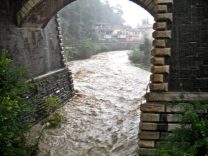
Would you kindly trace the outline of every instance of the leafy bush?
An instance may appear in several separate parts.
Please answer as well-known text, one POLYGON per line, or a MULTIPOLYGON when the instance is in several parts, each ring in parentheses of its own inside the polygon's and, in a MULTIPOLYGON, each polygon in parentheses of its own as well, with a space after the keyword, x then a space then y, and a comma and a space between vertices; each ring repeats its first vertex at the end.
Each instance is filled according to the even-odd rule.
POLYGON ((15 68, 12 64, 12 60, 8 58, 5 51, 0 51, 0 156, 21 156, 28 155, 31 151, 31 146, 27 145, 26 140, 24 134, 30 129, 32 120, 33 112, 28 100, 23 96, 27 90, 28 86, 25 81, 23 77, 23 70, 15 68))
POLYGON ((96 45, 89 39, 81 39, 79 43, 79 45, 77 49, 77 52, 75 57, 78 59, 83 59, 90 58, 94 53, 95 55, 97 48, 96 50, 96 45))
POLYGON ((45 108, 46 112, 50 114, 51 113, 54 111, 60 106, 59 99, 57 96, 50 96, 46 98, 45 101, 45 108))
POLYGON ((57 96, 50 96, 45 99, 45 107, 47 114, 48 112, 50 116, 44 120, 43 120, 42 124, 46 125, 45 126, 45 128, 56 128, 60 126, 61 124, 65 119, 65 117, 59 113, 53 113, 59 106, 60 108, 60 104, 59 99, 57 96))
POLYGON ((139 67, 142 67, 146 69, 148 69, 150 66, 150 59, 151 55, 150 54, 152 46, 150 40, 146 38, 144 39, 144 43, 137 47, 133 47, 130 52, 129 55, 129 59, 130 59, 132 63, 138 64, 142 65, 139 67))
POLYGON ((64 116, 59 113, 55 112, 57 113, 55 113, 50 116, 45 120, 41 123, 44 124, 47 129, 60 127, 61 125, 66 119, 64 116))
POLYGON ((135 47, 134 46, 131 50, 131 51, 128 55, 129 59, 134 63, 142 63, 143 62, 144 52, 142 52, 139 48, 135 47))
POLYGON ((180 103, 179 105, 185 108, 185 109, 184 113, 182 113, 182 121, 181 128, 175 129, 171 135, 158 147, 158 155, 163 156, 208 156, 208 101, 203 101, 205 102, 198 102, 180 103))

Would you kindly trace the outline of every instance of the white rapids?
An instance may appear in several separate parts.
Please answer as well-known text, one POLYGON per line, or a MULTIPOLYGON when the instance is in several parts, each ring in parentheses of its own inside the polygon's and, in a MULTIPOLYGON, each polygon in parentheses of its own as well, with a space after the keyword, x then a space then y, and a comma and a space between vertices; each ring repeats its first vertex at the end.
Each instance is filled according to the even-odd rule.
POLYGON ((137 156, 138 144, 138 137, 140 113, 139 106, 144 99, 141 97, 145 94, 149 80, 150 73, 131 64, 128 58, 127 51, 115 51, 111 52, 98 54, 89 59, 69 62, 68 65, 69 69, 72 70, 76 92, 76 94, 73 99, 68 102, 60 111, 66 118, 66 122, 63 123, 60 128, 55 129, 45 130, 39 145, 40 149, 38 156, 43 156, 47 155, 54 156, 137 156))

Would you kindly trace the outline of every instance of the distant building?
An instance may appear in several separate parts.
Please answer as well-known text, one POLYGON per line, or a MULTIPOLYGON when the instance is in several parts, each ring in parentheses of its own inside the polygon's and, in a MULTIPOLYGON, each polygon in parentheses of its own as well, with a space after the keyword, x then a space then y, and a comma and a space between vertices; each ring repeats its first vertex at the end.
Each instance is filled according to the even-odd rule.
POLYGON ((132 28, 129 26, 113 26, 107 23, 97 23, 95 24, 93 30, 94 28, 94 39, 99 41, 102 42, 117 42, 121 41, 128 42, 137 42, 141 41, 143 36, 146 31, 149 32, 150 28, 152 30, 152 26, 150 27, 150 24, 147 23, 149 22, 144 20, 142 26, 141 26, 137 28, 132 28))

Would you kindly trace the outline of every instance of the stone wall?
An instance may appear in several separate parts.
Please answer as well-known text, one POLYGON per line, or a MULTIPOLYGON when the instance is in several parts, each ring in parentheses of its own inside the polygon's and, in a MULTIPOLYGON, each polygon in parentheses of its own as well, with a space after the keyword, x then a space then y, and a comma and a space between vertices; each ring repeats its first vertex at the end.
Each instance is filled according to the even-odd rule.
POLYGON ((31 91, 29 95, 30 96, 35 97, 36 102, 35 103, 37 119, 38 120, 47 115, 44 104, 45 104, 45 99, 50 96, 55 96, 59 98, 59 102, 62 104, 68 100, 68 99, 72 98, 74 90, 73 86, 73 82, 71 73, 67 68, 63 68, 56 71, 51 72, 47 74, 36 77, 30 80, 34 87, 31 91))
POLYGON ((179 91, 183 90, 188 91, 197 91, 208 92, 208 0, 174 0, 173 15, 172 34, 173 38, 171 43, 172 53, 171 51, 170 70, 169 83, 169 87, 171 91, 179 91))
POLYGON ((46 73, 50 71, 65 67, 62 62, 62 57, 60 53, 59 42, 57 37, 56 30, 55 20, 53 18, 48 24, 45 29, 33 28, 20 28, 16 27, 13 23, 6 23, 0 20, 0 49, 4 49, 8 50, 9 54, 13 59, 15 64, 19 67, 23 67, 27 69, 27 77, 30 78, 46 73))
POLYGON ((0 49, 4 49, 8 51, 9 56, 12 58, 14 64, 18 67, 22 67, 26 69, 26 78, 31 79, 35 84, 35 89, 30 92, 29 95, 38 98, 34 103, 34 107, 38 106, 37 107, 37 119, 39 119, 47 114, 44 111, 44 98, 48 96, 52 96, 54 95, 59 97, 61 103, 62 103, 71 98, 73 94, 73 84, 71 74, 72 73, 65 68, 63 57, 61 53, 62 49, 60 42, 60 35, 57 20, 54 16, 44 29, 31 26, 32 27, 18 27, 16 23, 16 14, 17 8, 21 6, 22 4, 20 0, 14 1, 10 1, 0 0, 0 49))

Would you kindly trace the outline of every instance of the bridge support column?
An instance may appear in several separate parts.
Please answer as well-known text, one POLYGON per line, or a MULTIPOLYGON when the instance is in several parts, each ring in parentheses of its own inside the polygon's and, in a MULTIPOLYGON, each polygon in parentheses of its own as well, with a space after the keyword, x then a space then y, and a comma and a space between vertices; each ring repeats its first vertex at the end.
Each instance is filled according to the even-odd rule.
POLYGON ((157 155, 156 150, 157 145, 173 130, 180 127, 180 118, 179 114, 185 110, 174 103, 172 102, 175 101, 188 101, 207 100, 208 98, 208 93, 206 92, 167 92, 159 93, 155 92, 153 93, 149 93, 146 95, 147 103, 141 105, 141 112, 142 110, 139 138, 140 138, 139 145, 139 156, 153 156, 157 155))
POLYGON ((156 155, 156 148, 157 144, 167 136, 170 131, 179 126, 177 119, 175 119, 172 115, 178 112, 177 108, 171 108, 167 101, 160 100, 156 100, 156 97, 159 98, 165 96, 164 94, 168 93, 168 76, 170 72, 170 67, 168 63, 171 55, 170 41, 172 36, 171 27, 172 20, 172 16, 171 9, 172 11, 173 0, 155 0, 155 13, 156 11, 155 23, 153 26, 154 31, 153 36, 154 39, 153 44, 154 47, 151 53, 152 55, 151 63, 153 65, 151 69, 152 74, 150 78, 151 82, 149 86, 151 91, 146 96, 147 103, 141 105, 141 117, 139 137, 139 156, 147 156, 156 155), (155 98, 151 96, 155 93, 155 98))

